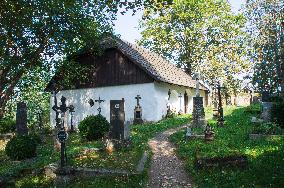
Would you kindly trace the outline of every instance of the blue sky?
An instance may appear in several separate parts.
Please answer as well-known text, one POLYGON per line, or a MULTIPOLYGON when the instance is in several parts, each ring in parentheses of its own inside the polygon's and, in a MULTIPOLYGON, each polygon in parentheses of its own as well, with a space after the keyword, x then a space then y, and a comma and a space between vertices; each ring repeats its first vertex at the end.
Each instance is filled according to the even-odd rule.
MULTIPOLYGON (((121 35, 121 38, 129 42, 134 43, 135 43, 135 40, 137 40, 141 38, 140 32, 141 32, 138 28, 138 22, 140 18, 141 20, 142 15, 142 11, 137 12, 133 17, 131 11, 123 15, 119 14, 118 17, 118 18, 115 22, 115 31, 116 33, 121 35)), ((244 3, 245 0, 228 0, 232 7, 232 9, 235 13, 236 12, 241 8, 241 4, 244 3)))

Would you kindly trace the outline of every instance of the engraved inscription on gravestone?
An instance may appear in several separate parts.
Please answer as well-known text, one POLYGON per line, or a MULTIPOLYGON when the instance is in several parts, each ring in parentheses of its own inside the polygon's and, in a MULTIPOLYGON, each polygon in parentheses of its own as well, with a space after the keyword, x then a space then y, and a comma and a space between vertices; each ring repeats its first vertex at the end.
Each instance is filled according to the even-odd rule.
POLYGON ((141 98, 140 95, 138 95, 134 98, 137 100, 137 105, 135 106, 134 113, 134 119, 133 124, 139 124, 143 123, 142 116, 142 107, 140 106, 140 102, 139 104, 141 98))
POLYGON ((28 134, 27 121, 27 107, 25 103, 23 102, 20 102, 18 103, 17 104, 16 122, 16 128, 17 134, 22 135, 28 134))
POLYGON ((126 133, 125 118, 124 103, 124 99, 120 100, 110 100, 110 123, 111 125, 110 130, 110 134, 111 138, 116 139, 122 140, 123 139, 127 139, 127 135, 130 135, 126 133))

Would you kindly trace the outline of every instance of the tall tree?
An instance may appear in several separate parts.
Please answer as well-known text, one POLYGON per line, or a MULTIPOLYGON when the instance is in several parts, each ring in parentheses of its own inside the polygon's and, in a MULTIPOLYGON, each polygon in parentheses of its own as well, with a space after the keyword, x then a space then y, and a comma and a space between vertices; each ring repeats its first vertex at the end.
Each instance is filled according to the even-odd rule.
POLYGON ((13 96, 16 88, 21 90, 22 79, 33 79, 27 76, 33 75, 32 71, 37 71, 43 68, 49 69, 53 64, 53 59, 58 59, 58 57, 65 57, 84 47, 93 52, 102 34, 106 32, 112 32, 112 21, 119 10, 119 7, 122 8, 121 14, 131 9, 135 13, 137 9, 141 9, 144 6, 154 9, 159 9, 163 6, 171 3, 171 0, 162 1, 158 0, 139 0, 132 2, 126 2, 103 0, 52 0, 48 1, 36 0, 20 0, 16 1, 6 0, 0 2, 0 43, 1 47, 0 52, 0 118, 3 116, 4 110, 8 100, 13 96))
POLYGON ((217 78, 222 78, 231 92, 236 93, 240 87, 240 75, 246 73, 250 68, 249 63, 246 59, 245 48, 246 44, 244 28, 245 20, 243 14, 233 14, 227 1, 223 0, 176 0, 171 4, 159 10, 158 14, 150 9, 146 9, 145 18, 141 23, 142 33, 142 38, 140 42, 145 47, 162 55, 175 63, 180 67, 190 74, 197 72, 201 72, 204 76, 209 85, 214 84, 217 78))
POLYGON ((245 5, 245 14, 249 21, 247 27, 251 37, 251 43, 253 47, 253 51, 251 56, 255 63, 253 80, 259 91, 268 90, 272 93, 277 91, 280 86, 282 93, 284 97, 284 4, 283 0, 248 0, 245 5))
POLYGON ((67 55, 84 46, 92 46, 96 39, 103 32, 110 30, 109 21, 113 15, 105 13, 106 4, 93 4, 78 0, 70 1, 69 0, 63 1, 59 0, 49 1, 36 1, 23 0, 19 1, 0 1, 0 42, 1 46, 0 53, 0 117, 2 117, 7 102, 12 95, 16 86, 20 83, 21 79, 39 67, 48 67, 53 57, 63 55, 67 55))

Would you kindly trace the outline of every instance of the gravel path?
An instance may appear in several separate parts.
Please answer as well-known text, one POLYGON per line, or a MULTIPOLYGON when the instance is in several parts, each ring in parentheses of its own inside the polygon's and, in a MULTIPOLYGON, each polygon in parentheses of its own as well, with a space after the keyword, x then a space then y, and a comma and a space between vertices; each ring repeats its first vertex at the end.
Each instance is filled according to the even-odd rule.
POLYGON ((147 187, 154 188, 164 187, 179 188, 188 188, 193 187, 191 179, 186 172, 183 165, 182 161, 178 159, 175 153, 175 146, 169 142, 169 136, 179 130, 187 126, 183 126, 175 129, 170 129, 164 132, 159 134, 148 142, 149 145, 153 152, 153 155, 151 163, 150 173, 149 175, 150 179, 147 187))

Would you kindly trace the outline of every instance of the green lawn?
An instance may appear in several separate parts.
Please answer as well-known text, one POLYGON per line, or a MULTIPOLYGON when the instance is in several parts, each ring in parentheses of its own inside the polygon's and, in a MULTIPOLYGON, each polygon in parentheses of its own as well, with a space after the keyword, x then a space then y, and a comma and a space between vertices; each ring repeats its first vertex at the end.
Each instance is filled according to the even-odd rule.
MULTIPOLYGON (((148 123, 141 125, 137 125, 131 126, 131 147, 115 151, 111 154, 109 154, 105 151, 88 153, 87 155, 83 153, 84 148, 103 147, 103 143, 100 141, 85 142, 81 140, 78 134, 71 134, 67 142, 67 146, 68 164, 73 166, 95 168, 100 168, 123 169, 134 171, 144 151, 149 152, 149 158, 151 153, 147 143, 149 139, 153 137, 158 133, 171 128, 177 127, 188 122, 191 117, 187 115, 168 119, 166 119, 156 123, 148 123)), ((38 147, 37 152, 37 157, 33 160, 28 160, 20 162, 11 161, 5 154, 3 148, 0 152, 0 177, 17 176, 16 183, 17 187, 28 187, 49 186, 52 184, 52 180, 47 179, 42 176, 24 176, 20 175, 23 171, 43 168, 46 165, 59 160, 59 152, 54 152, 52 138, 47 136, 47 142, 38 147)), ((102 177, 87 179, 79 178, 73 182, 70 183, 69 187, 77 187, 81 186, 86 187, 93 185, 99 185, 99 187, 145 187, 148 180, 147 173, 146 173, 149 163, 146 163, 146 171, 141 174, 127 177, 124 176, 120 177, 102 177)))
POLYGON ((251 115, 242 108, 226 108, 225 112, 226 128, 215 128, 215 140, 208 143, 204 142, 203 139, 186 141, 184 137, 186 131, 180 131, 170 137, 171 139, 178 147, 177 151, 179 156, 185 161, 188 172, 193 176, 196 187, 284 187, 284 139, 277 139, 271 140, 263 139, 252 141, 254 140, 249 140, 249 134, 254 129, 250 121, 251 115), (249 160, 248 166, 246 168, 242 169, 235 167, 212 167, 205 169, 199 169, 194 165, 195 157, 221 157, 235 154, 246 155, 249 160))

